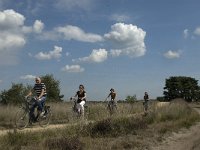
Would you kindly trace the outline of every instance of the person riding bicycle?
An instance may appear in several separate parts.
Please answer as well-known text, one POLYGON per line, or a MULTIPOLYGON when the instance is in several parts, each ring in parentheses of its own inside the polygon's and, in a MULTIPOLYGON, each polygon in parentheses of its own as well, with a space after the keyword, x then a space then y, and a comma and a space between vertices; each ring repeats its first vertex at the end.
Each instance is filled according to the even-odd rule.
POLYGON ((145 114, 146 114, 148 110, 148 106, 149 96, 147 92, 145 92, 144 95, 144 100, 143 104, 144 106, 144 110, 145 114))
POLYGON ((108 104, 110 106, 112 103, 115 107, 116 105, 116 100, 115 102, 116 94, 116 93, 114 89, 112 88, 111 87, 109 95, 107 96, 106 101, 110 96, 111 98, 111 99, 108 104))
POLYGON ((33 102, 30 109, 30 116, 32 119, 32 121, 37 121, 37 119, 42 112, 43 110, 44 104, 46 100, 47 95, 46 88, 45 84, 43 82, 42 84, 41 78, 37 77, 35 79, 35 84, 33 88, 28 94, 26 97, 28 97, 32 95, 33 95, 33 91, 36 95, 33 99, 32 98, 33 102), (36 117, 34 114, 34 111, 37 106, 38 113, 36 117))
POLYGON ((81 83, 81 85, 79 85, 79 89, 76 93, 74 97, 78 97, 77 102, 77 107, 78 113, 80 113, 83 117, 84 115, 84 106, 86 102, 86 90, 85 92, 84 87, 81 83))

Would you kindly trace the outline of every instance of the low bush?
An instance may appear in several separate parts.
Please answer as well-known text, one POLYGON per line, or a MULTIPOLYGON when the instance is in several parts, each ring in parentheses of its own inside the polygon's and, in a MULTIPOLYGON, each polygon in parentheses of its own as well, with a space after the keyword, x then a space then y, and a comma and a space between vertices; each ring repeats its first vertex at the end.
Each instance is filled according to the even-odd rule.
POLYGON ((143 129, 147 128, 147 124, 146 121, 141 118, 137 117, 121 117, 117 118, 109 118, 98 121, 94 123, 91 123, 83 128, 86 128, 82 130, 84 135, 88 135, 92 137, 114 137, 127 134, 135 134, 137 130, 143 129))
POLYGON ((78 137, 58 137, 54 138, 50 138, 45 140, 45 148, 49 150, 82 150, 83 148, 83 144, 79 139, 78 137))

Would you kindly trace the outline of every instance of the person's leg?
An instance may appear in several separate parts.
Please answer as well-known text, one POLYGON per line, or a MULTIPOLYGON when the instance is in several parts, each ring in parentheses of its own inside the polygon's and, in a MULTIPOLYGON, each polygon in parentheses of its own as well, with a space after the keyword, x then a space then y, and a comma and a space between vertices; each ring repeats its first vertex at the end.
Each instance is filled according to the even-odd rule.
POLYGON ((112 113, 112 101, 109 101, 108 106, 109 112, 112 113))
POLYGON ((37 105, 38 109, 36 110, 38 110, 36 120, 42 112, 43 110, 44 104, 46 100, 46 97, 42 97, 41 99, 37 101, 37 105))
POLYGON ((34 99, 32 104, 30 108, 30 112, 29 115, 31 120, 29 121, 35 121, 35 114, 34 116, 35 107, 37 106, 36 101, 35 99, 34 99))
POLYGON ((149 113, 148 112, 148 101, 145 101, 144 110, 145 114, 149 113))
POLYGON ((117 109, 117 101, 116 100, 112 101, 114 102, 114 109, 118 110, 117 109))
POLYGON ((81 111, 81 107, 80 103, 79 104, 78 102, 76 106, 78 107, 76 108, 79 114, 81 111))
POLYGON ((38 104, 37 102, 38 106, 38 111, 42 112, 44 106, 45 100, 46 102, 46 97, 43 96, 43 97, 40 98, 42 99, 38 100, 38 104))
POLYGON ((80 108, 82 116, 84 116, 84 109, 85 101, 81 101, 80 106, 80 108))

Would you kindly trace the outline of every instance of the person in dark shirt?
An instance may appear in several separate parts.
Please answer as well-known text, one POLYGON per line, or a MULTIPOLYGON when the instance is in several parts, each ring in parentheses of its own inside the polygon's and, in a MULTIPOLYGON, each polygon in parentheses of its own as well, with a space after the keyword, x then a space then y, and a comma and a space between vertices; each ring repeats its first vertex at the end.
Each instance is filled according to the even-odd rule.
POLYGON ((81 85, 79 85, 79 89, 76 93, 74 97, 78 97, 77 103, 77 107, 79 114, 80 112, 83 117, 84 115, 84 106, 86 102, 86 92, 84 87, 81 83, 81 85))
POLYGON ((109 106, 112 105, 114 105, 117 109, 117 103, 115 99, 116 99, 116 95, 117 95, 114 89, 112 88, 111 87, 109 95, 107 96, 106 101, 110 96, 111 99, 108 104, 109 106))
POLYGON ((107 98, 111 97, 111 101, 115 101, 116 95, 116 93, 112 87, 110 90, 109 96, 108 94, 107 98))
POLYGON ((34 94, 37 95, 33 98, 33 102, 32 105, 30 109, 30 116, 34 122, 35 121, 36 121, 39 115, 42 113, 45 101, 46 101, 47 91, 46 93, 46 88, 45 84, 41 82, 41 78, 37 77, 35 79, 35 84, 33 88, 28 94, 26 97, 28 97, 34 94), (38 108, 38 113, 36 117, 35 118, 34 111, 37 106, 38 108))
POLYGON ((144 109, 144 113, 147 114, 148 108, 148 106, 149 96, 147 92, 145 92, 144 95, 144 103, 143 101, 144 109))

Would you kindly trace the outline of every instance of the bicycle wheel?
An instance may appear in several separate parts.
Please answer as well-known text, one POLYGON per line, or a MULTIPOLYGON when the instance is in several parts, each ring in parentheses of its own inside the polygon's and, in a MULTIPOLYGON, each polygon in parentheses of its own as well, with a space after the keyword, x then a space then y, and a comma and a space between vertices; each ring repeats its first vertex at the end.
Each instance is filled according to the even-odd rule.
POLYGON ((15 124, 16 128, 21 129, 19 130, 23 129, 27 127, 29 122, 29 113, 25 110, 24 109, 20 109, 16 114, 15 119, 15 124))
POLYGON ((45 114, 44 115, 40 115, 38 119, 39 123, 39 124, 41 127, 45 127, 48 126, 51 118, 52 113, 51 115, 51 112, 50 107, 47 106, 47 108, 45 108, 45 114))

